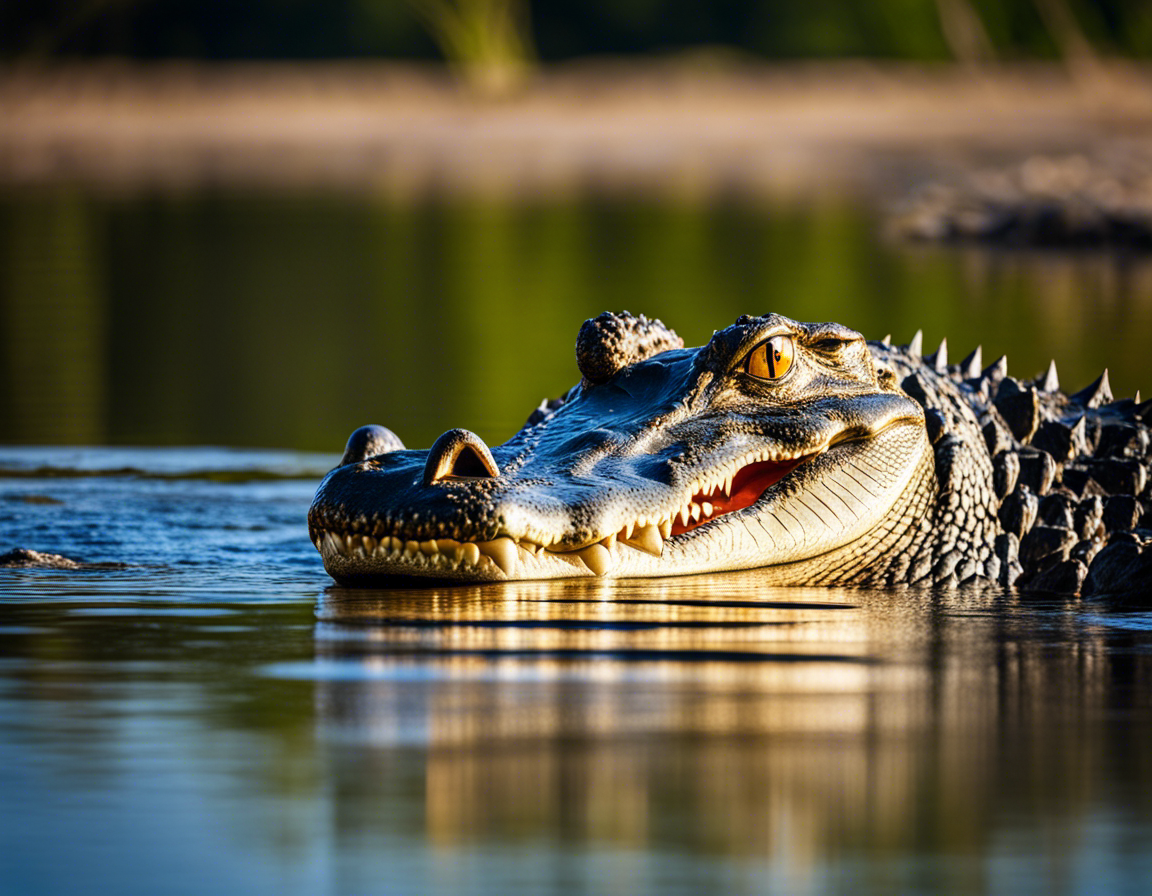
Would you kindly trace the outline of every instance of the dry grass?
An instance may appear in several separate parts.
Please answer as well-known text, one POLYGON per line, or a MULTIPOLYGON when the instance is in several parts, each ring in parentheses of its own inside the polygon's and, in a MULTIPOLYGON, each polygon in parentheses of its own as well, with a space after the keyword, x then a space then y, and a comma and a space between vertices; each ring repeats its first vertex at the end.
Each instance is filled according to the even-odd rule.
POLYGON ((441 69, 388 64, 226 65, 167 64, 147 67, 111 64, 54 68, 11 68, 0 71, 0 184, 34 184, 66 180, 109 189, 192 189, 212 185, 282 188, 322 186, 416 196, 443 191, 535 197, 582 191, 671 192, 688 196, 749 195, 828 188, 891 192, 928 173, 1038 151, 1095 154, 1102 147, 1152 141, 1152 71, 1114 65, 1089 87, 1045 66, 981 69, 881 66, 857 63, 750 66, 706 57, 664 62, 590 61, 549 70, 512 98, 488 101, 461 88, 441 69))

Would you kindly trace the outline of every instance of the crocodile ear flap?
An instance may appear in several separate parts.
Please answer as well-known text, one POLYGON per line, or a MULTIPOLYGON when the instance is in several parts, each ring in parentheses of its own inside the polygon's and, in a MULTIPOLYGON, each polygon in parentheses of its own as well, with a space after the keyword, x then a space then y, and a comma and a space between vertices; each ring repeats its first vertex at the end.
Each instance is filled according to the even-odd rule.
POLYGON ((672 330, 656 319, 650 320, 643 315, 635 316, 626 311, 620 313, 604 312, 597 317, 585 321, 580 330, 576 346, 577 363, 586 384, 602 383, 626 367, 668 350, 683 348, 683 340, 672 330))

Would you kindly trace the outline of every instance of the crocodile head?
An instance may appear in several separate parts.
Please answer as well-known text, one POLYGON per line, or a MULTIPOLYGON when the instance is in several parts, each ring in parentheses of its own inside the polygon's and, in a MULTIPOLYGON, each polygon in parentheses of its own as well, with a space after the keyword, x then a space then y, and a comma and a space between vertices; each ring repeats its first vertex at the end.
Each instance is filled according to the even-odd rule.
POLYGON ((309 531, 329 573, 343 583, 398 576, 470 581, 598 576, 650 577, 769 566, 778 583, 880 581, 887 556, 899 551, 906 532, 923 527, 936 487, 923 410, 897 387, 892 372, 877 366, 863 336, 838 324, 802 324, 779 315, 744 316, 699 348, 689 349, 657 320, 608 313, 584 324, 576 349, 583 380, 562 398, 541 407, 512 439, 491 449, 467 430, 450 430, 427 451, 404 450, 392 433, 375 425, 354 432, 342 461, 321 483, 309 513, 309 531))

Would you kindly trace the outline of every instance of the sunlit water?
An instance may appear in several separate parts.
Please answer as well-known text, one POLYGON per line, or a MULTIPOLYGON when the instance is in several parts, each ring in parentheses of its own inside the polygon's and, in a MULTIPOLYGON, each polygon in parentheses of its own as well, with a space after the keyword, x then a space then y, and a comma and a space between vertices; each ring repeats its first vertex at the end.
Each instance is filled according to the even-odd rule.
POLYGON ((1152 893, 1152 612, 1060 599, 1024 599, 1002 594, 762 588, 755 572, 643 582, 525 583, 468 588, 356 591, 334 587, 307 538, 303 518, 316 482, 334 457, 272 452, 0 449, 0 551, 19 545, 128 567, 95 571, 0 570, 0 892, 11 893, 423 894, 428 893, 1152 893))

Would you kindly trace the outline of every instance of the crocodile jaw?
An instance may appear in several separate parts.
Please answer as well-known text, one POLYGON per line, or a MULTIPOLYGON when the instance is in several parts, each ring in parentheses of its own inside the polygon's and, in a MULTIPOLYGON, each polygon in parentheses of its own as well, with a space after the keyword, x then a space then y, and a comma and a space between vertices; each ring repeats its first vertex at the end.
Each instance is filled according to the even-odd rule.
MULTIPOLYGON (((783 474, 748 505, 724 513, 719 510, 739 492, 740 476, 730 467, 722 467, 690 488, 693 500, 671 502, 671 507, 625 523, 619 530, 586 544, 573 546, 534 531, 530 537, 501 529, 485 540, 430 539, 422 540, 312 530, 313 540, 329 573, 339 581, 353 582, 394 577, 411 577, 468 582, 589 577, 656 577, 772 566, 779 584, 813 581, 814 571, 849 562, 854 554, 843 550, 883 525, 891 528, 895 519, 910 527, 918 521, 892 512, 914 492, 923 492, 932 466, 907 461, 932 457, 922 424, 917 421, 895 423, 872 437, 838 443, 812 454, 778 461, 783 474)), ((870 557, 869 563, 881 563, 883 555, 870 557)))

